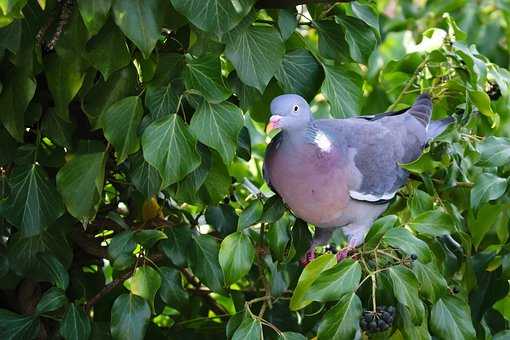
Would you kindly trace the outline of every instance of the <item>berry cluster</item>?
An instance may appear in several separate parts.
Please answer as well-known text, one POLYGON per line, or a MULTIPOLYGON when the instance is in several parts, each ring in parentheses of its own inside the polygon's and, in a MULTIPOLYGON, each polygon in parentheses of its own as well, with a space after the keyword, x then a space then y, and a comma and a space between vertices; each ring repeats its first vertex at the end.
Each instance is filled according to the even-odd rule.
POLYGON ((362 315, 360 322, 361 329, 369 333, 374 333, 386 330, 392 325, 395 315, 396 310, 394 306, 379 306, 376 308, 376 312, 365 310, 362 315))

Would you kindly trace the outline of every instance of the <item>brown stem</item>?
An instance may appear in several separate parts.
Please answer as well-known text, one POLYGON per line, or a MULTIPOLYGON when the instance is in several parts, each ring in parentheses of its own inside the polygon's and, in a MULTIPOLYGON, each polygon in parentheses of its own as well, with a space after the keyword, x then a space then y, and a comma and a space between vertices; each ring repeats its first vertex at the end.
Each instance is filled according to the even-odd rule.
POLYGON ((290 8, 295 7, 298 5, 308 4, 329 3, 337 3, 335 2, 343 3, 350 2, 354 0, 342 0, 338 1, 330 0, 259 0, 256 4, 256 8, 290 8))
POLYGON ((201 285, 198 279, 189 272, 186 268, 182 268, 180 271, 185 276, 187 281, 192 284, 196 288, 192 292, 198 295, 203 296, 205 300, 211 309, 215 314, 220 315, 227 313, 208 293, 204 295, 204 291, 201 289, 201 285))

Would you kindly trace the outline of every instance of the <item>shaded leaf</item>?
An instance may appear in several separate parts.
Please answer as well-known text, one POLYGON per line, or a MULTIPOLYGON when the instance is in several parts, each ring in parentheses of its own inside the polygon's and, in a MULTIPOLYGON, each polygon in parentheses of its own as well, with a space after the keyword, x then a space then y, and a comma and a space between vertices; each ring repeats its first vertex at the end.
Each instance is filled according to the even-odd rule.
POLYGON ((324 66, 325 74, 325 79, 322 87, 322 91, 326 96, 330 105, 330 112, 333 117, 339 118, 343 118, 358 115, 361 109, 360 105, 362 98, 362 78, 357 74, 336 66, 324 66))
POLYGON ((433 306, 431 311, 430 324, 431 331, 436 335, 443 339, 476 339, 475 332, 472 323, 470 310, 468 305, 458 297, 446 296, 437 301, 433 306))
POLYGON ((129 288, 132 294, 137 295, 143 298, 148 301, 153 311, 154 309, 154 300, 155 296, 161 285, 161 277, 159 273, 154 269, 149 266, 145 265, 137 268, 132 276, 125 283, 129 288))
POLYGON ((176 113, 177 109, 178 101, 178 96, 174 87, 170 81, 167 85, 163 86, 148 86, 145 96, 145 104, 154 118, 159 118, 169 114, 176 113))
POLYGON ((222 292, 223 290, 224 279, 221 267, 218 261, 218 245, 214 238, 208 235, 194 235, 192 239, 193 241, 189 250, 188 261, 190 267, 195 275, 209 288, 217 292, 222 292))
POLYGON ((447 293, 447 283, 445 279, 439 271, 434 261, 425 264, 420 261, 415 261, 413 264, 413 270, 419 283, 419 290, 431 303, 435 303, 437 299, 443 296, 447 293))
POLYGON ((232 337, 232 340, 255 340, 261 339, 263 335, 261 322, 252 318, 246 313, 245 314, 244 319, 236 330, 232 337))
POLYGON ((19 315, 8 310, 4 309, 0 309, 0 338, 7 340, 28 340, 36 338, 39 332, 39 322, 38 318, 32 315, 28 316, 19 315))
POLYGON ((425 314, 423 304, 418 296, 418 283, 415 276, 410 270, 400 264, 399 266, 394 266, 389 268, 388 271, 389 276, 392 282, 392 286, 395 297, 402 305, 406 306, 410 313, 412 321, 418 325, 422 323, 424 314, 425 314))
POLYGON ((59 309, 64 306, 67 302, 67 298, 63 290, 56 287, 52 287, 46 291, 39 301, 36 307, 37 312, 43 314, 41 313, 46 313, 54 311, 59 309))
POLYGON ((64 316, 61 322, 59 333, 66 339, 87 340, 91 333, 92 327, 91 322, 87 316, 82 309, 78 307, 73 303, 71 303, 64 316))
POLYGON ((49 253, 39 253, 38 257, 42 266, 44 270, 47 274, 52 283, 54 283, 56 287, 61 289, 65 291, 69 284, 69 275, 66 269, 58 259, 57 257, 49 253))
POLYGON ((146 162, 141 153, 137 153, 132 159, 132 165, 131 170, 129 173, 131 181, 134 185, 138 191, 139 191, 147 198, 151 197, 159 192, 161 188, 161 178, 159 173, 155 167, 146 162))
POLYGON ((191 236, 191 232, 189 228, 185 226, 176 226, 178 227, 168 228, 167 227, 166 232, 168 239, 162 240, 159 245, 160 249, 164 252, 168 259, 170 259, 175 266, 180 267, 185 266, 187 258, 187 254, 192 240, 191 236))
POLYGON ((230 97, 231 91, 225 87, 225 85, 221 75, 221 65, 219 56, 212 54, 208 54, 197 58, 187 57, 186 68, 184 75, 185 84, 187 89, 195 91, 206 99, 209 103, 221 103, 230 97))
POLYGON ((218 231, 223 234, 226 235, 230 234, 236 230, 237 226, 238 217, 235 212, 235 211, 230 205, 223 205, 217 206, 209 206, 205 212, 205 216, 207 223, 214 227, 218 231))
POLYGON ((505 193, 508 184, 506 179, 502 178, 490 173, 482 173, 477 179, 471 191, 470 201, 472 209, 476 212, 478 208, 481 203, 485 203, 499 198, 505 193))
POLYGON ((376 36, 371 27, 367 25, 364 21, 354 17, 348 16, 340 16, 335 18, 344 26, 346 40, 349 46, 350 55, 354 61, 363 64, 368 64, 368 60, 371 54, 375 49, 377 42, 376 36))
POLYGON ((326 312, 319 326, 318 333, 318 340, 327 339, 353 339, 359 327, 358 325, 362 310, 362 303, 358 296, 354 292, 349 294, 345 294, 336 305, 326 312))
POLYGON ((112 2, 112 0, 78 0, 78 7, 82 18, 84 23, 91 35, 94 35, 98 33, 105 23, 108 17, 108 16, 112 2))
POLYGON ((140 230, 136 232, 135 236, 135 240, 142 246, 147 249, 151 248, 152 247, 159 241, 165 239, 167 239, 167 236, 163 231, 154 229, 148 229, 146 230, 140 230))
POLYGON ((389 215, 380 218, 375 221, 366 236, 363 246, 367 248, 367 249, 371 249, 377 246, 384 235, 395 226, 398 220, 398 217, 394 215, 389 215))
POLYGON ((426 243, 415 236, 410 232, 404 228, 393 228, 384 235, 382 239, 385 243, 392 247, 401 249, 408 255, 416 254, 419 260, 425 263, 429 262, 431 258, 431 251, 426 243))
POLYGON ((439 236, 443 235, 448 234, 454 231, 454 227, 453 222, 450 216, 446 213, 439 210, 430 210, 422 213, 418 215, 408 223, 410 227, 420 233, 433 236, 439 236))
POLYGON ((254 260, 255 254, 255 249, 249 237, 243 231, 239 231, 229 235, 222 241, 219 252, 219 263, 223 271, 225 282, 228 285, 236 282, 249 272, 254 260))
POLYGON ((178 308, 182 307, 186 304, 189 297, 187 291, 183 288, 181 278, 180 272, 174 268, 168 267, 159 267, 159 272, 161 276, 161 287, 159 291, 159 294, 164 302, 170 306, 178 308))
POLYGON ((245 208, 239 217, 238 222, 238 230, 241 230, 259 222, 263 212, 263 207, 262 203, 258 200, 253 200, 246 209, 245 208))
POLYGON ((478 144, 477 148, 480 153, 480 157, 479 161, 480 165, 489 166, 501 166, 510 162, 510 141, 506 138, 502 137, 488 136, 484 141, 478 144))
POLYGON ((139 296, 131 294, 123 294, 118 296, 113 304, 111 314, 111 334, 112 338, 122 340, 126 339, 135 340, 143 340, 150 320, 151 312, 148 302, 139 296))

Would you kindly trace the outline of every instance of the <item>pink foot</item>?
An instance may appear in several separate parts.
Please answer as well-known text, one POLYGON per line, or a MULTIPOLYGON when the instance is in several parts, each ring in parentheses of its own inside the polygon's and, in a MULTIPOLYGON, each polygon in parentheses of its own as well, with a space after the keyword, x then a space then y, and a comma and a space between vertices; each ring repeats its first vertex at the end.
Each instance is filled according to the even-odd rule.
POLYGON ((341 249, 336 255, 336 257, 337 261, 341 261, 345 259, 354 248, 350 246, 348 246, 346 247, 341 249))
POLYGON ((300 261, 302 266, 304 267, 314 260, 315 258, 315 248, 313 247, 309 249, 301 259, 300 261))

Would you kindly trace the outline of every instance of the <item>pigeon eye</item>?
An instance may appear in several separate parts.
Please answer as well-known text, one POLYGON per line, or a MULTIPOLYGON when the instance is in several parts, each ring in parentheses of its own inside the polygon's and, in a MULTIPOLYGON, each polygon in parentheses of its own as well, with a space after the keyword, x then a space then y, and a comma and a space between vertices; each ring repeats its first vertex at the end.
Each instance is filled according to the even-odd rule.
POLYGON ((296 104, 293 108, 293 111, 296 112, 300 109, 299 108, 296 104))

